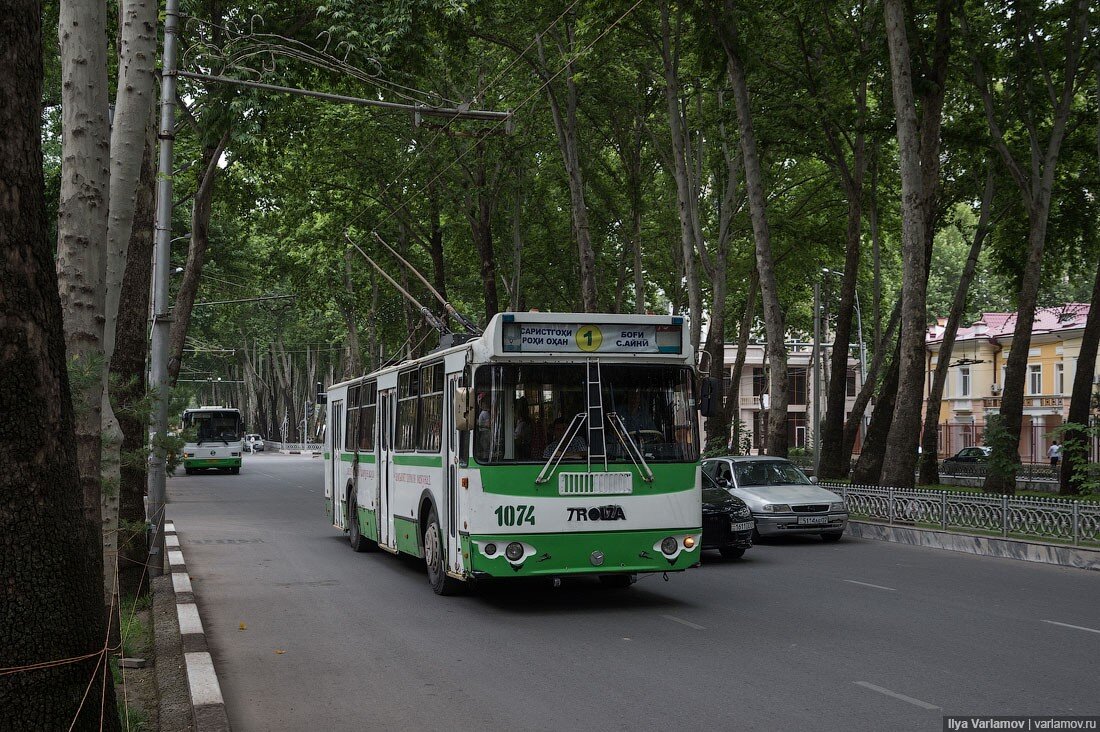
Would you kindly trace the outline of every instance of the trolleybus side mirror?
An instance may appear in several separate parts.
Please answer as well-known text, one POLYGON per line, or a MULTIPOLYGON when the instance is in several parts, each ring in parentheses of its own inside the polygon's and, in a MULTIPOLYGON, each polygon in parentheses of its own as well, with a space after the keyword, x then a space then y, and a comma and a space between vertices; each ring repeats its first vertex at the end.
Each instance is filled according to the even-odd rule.
POLYGON ((699 410, 702 417, 712 417, 716 415, 720 406, 721 392, 721 380, 713 377, 706 377, 701 380, 699 410))
POLYGON ((473 429, 475 425, 475 418, 472 400, 473 393, 471 387, 456 387, 454 395, 454 416, 456 429, 460 431, 469 431, 473 429))
POLYGON ((316 389, 316 405, 322 405, 327 403, 327 394, 324 390, 321 382, 317 382, 316 389))

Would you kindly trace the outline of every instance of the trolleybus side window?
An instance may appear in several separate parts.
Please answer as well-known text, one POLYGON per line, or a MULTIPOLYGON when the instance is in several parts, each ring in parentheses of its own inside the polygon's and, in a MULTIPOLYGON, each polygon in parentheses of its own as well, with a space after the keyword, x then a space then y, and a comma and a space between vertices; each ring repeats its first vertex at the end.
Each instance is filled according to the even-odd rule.
POLYGON ((441 445, 443 406, 443 363, 437 363, 421 367, 420 372, 421 393, 419 405, 418 433, 419 433, 417 450, 438 453, 441 445))
POLYGON ((358 418, 359 386, 353 386, 348 389, 348 393, 346 405, 346 428, 344 434, 344 450, 350 452, 355 450, 356 446, 355 427, 358 418))
POLYGON ((374 431, 377 409, 377 385, 375 381, 362 385, 361 392, 361 405, 359 409, 358 432, 358 446, 360 451, 374 451, 374 431))
POLYGON ((415 369, 399 374, 398 381, 396 431, 394 450, 399 451, 411 451, 416 449, 417 443, 417 426, 419 387, 419 371, 415 369))
MULTIPOLYGON (((572 420, 586 411, 584 366, 577 364, 555 365, 496 365, 479 367, 474 375, 477 405, 474 453, 479 462, 543 462, 572 420)), ((691 370, 682 367, 626 364, 602 364, 604 425, 609 459, 628 461, 627 447, 607 422, 607 414, 616 413, 631 438, 649 461, 695 461, 698 456, 698 439, 691 370)), ((586 424, 575 434, 564 461, 581 459, 587 451, 587 428, 586 424)))

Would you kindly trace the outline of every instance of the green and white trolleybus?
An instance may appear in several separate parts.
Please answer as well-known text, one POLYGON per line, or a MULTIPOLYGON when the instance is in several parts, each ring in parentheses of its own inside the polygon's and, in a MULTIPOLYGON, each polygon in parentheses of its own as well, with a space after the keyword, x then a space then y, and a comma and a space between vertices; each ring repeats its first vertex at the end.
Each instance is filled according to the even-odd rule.
POLYGON ((433 590, 448 595, 468 580, 590 574, 611 585, 628 586, 639 573, 679 571, 698 564, 701 527, 698 420, 693 353, 683 318, 672 316, 531 313, 498 313, 480 337, 332 386, 326 394, 325 490, 327 514, 335 527, 344 530, 356 552, 379 548, 424 558, 433 590))
POLYGON ((186 474, 192 474, 199 469, 225 469, 234 474, 239 474, 242 460, 243 434, 241 414, 238 409, 215 406, 204 406, 186 409, 182 416, 182 429, 187 436, 183 451, 183 462, 186 474))

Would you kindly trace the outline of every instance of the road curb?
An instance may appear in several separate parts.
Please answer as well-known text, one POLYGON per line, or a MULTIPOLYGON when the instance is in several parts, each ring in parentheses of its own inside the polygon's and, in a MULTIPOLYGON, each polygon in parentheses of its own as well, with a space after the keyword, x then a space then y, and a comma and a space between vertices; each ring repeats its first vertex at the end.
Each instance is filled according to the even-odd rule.
POLYGON ((1021 560, 1096 571, 1100 571, 1100 551, 1082 548, 942 531, 850 520, 848 526, 848 534, 854 537, 948 550, 978 555, 1021 560))
POLYGON ((180 542, 173 523, 166 521, 164 533, 172 591, 175 603, 175 612, 190 700, 195 732, 229 732, 230 728, 218 677, 210 654, 180 542))

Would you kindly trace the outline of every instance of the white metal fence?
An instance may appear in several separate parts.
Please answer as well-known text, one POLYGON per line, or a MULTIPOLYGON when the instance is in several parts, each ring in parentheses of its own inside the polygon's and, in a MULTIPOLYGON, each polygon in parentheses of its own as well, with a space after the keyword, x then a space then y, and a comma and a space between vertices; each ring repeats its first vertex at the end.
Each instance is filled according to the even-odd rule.
POLYGON ((842 495, 852 515, 891 524, 918 525, 945 530, 957 530, 998 534, 1007 537, 1070 543, 1075 546, 1100 544, 1100 503, 1052 498, 1015 497, 916 489, 899 489, 840 483, 821 483, 822 486, 842 495))
POLYGON ((320 443, 300 443, 278 442, 269 440, 265 442, 265 448, 277 450, 299 451, 306 452, 321 452, 324 446, 320 443))

